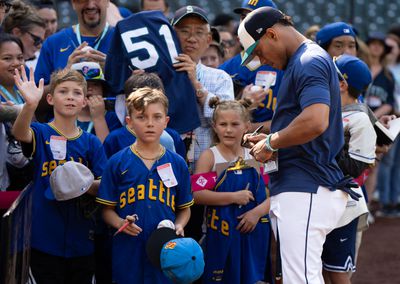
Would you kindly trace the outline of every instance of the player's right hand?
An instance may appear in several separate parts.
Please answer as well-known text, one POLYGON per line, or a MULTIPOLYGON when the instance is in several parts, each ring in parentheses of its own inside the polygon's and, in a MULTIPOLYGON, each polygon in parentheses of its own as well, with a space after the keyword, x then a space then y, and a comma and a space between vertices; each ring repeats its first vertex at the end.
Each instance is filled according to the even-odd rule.
POLYGON ((34 75, 33 68, 30 68, 29 80, 27 77, 25 71, 25 67, 21 64, 21 72, 17 69, 15 69, 14 81, 27 106, 31 106, 36 108, 42 98, 44 90, 44 82, 43 78, 39 80, 39 84, 40 85, 36 86, 34 75))
POLYGON ((247 190, 239 190, 241 191, 234 192, 234 196, 233 203, 239 205, 247 205, 250 201, 254 201, 255 200, 253 195, 251 191, 247 190))

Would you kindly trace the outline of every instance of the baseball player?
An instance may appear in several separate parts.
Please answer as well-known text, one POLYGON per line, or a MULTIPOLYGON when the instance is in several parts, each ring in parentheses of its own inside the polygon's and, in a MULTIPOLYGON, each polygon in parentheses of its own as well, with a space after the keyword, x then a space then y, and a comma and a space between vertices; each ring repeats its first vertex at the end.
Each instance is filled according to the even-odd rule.
MULTIPOLYGON (((337 159, 340 167, 345 175, 350 175, 353 177, 357 177, 366 169, 374 165, 375 159, 375 154, 376 134, 372 124, 368 116, 368 111, 363 103, 358 103, 357 99, 363 91, 367 89, 372 80, 368 66, 358 58, 348 55, 344 55, 333 59, 340 73, 340 84, 342 108, 342 114, 345 142, 344 148, 337 159)), ((323 267, 326 272, 325 277, 327 283, 338 284, 350 284, 350 274, 347 272, 354 272, 356 268, 355 254, 356 252, 356 239, 358 223, 358 217, 348 224, 334 230, 327 235, 322 255, 323 267)), ((365 202, 365 199, 361 199, 357 202, 365 202)))
POLYGON ((326 235, 334 229, 345 209, 347 201, 346 191, 358 198, 349 187, 354 186, 344 177, 335 159, 344 143, 340 105, 339 80, 331 57, 317 44, 307 39, 294 28, 291 19, 280 11, 269 7, 262 7, 251 12, 239 26, 238 34, 245 51, 242 64, 249 62, 254 56, 258 56, 261 62, 286 71, 277 96, 278 100, 271 127, 271 134, 249 137, 248 141, 256 143, 251 151, 256 159, 263 162, 268 161, 270 171, 271 208, 270 212, 272 227, 280 242, 280 252, 282 263, 283 281, 293 283, 323 283, 321 254, 326 235))
POLYGON ((190 206, 194 203, 190 189, 190 177, 186 163, 180 156, 164 148, 159 141, 161 135, 168 122, 167 111, 168 105, 166 96, 159 90, 147 88, 141 88, 131 94, 127 101, 128 112, 136 137, 135 143, 112 156, 106 166, 98 194, 97 201, 104 205, 103 214, 105 222, 115 229, 119 229, 127 222, 131 221, 131 215, 136 214, 138 218, 137 222, 129 225, 114 237, 112 250, 113 274, 113 280, 119 283, 171 283, 158 268, 151 265, 145 251, 146 242, 152 232, 162 220, 167 219, 174 221, 177 234, 183 235, 183 230, 190 217, 190 206))
MULTIPOLYGON (((16 139, 23 142, 24 153, 28 153, 32 156, 35 166, 33 186, 32 230, 31 243, 31 270, 37 283, 92 283, 94 271, 94 223, 91 219, 85 218, 83 213, 79 209, 77 199, 60 202, 46 199, 44 193, 50 186, 49 179, 54 169, 68 161, 76 161, 89 167, 96 178, 100 178, 106 159, 101 143, 97 137, 92 134, 83 131, 75 125, 78 114, 86 104, 85 96, 86 90, 86 81, 78 71, 66 69, 53 74, 50 84, 51 93, 47 97, 47 102, 54 107, 54 120, 48 124, 34 123, 30 124, 43 93, 43 79, 41 79, 38 88, 35 84, 33 72, 31 68, 29 81, 23 71, 21 77, 17 71, 15 83, 24 99, 25 103, 21 112, 17 118, 13 127, 13 133, 16 139)), ((97 179, 89 189, 89 194, 96 195, 99 182, 97 179)))

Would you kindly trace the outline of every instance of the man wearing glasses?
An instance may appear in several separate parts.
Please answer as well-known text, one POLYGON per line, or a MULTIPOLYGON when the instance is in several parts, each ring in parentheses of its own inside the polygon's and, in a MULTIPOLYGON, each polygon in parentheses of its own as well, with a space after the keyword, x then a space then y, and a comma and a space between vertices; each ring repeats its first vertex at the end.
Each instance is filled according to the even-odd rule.
POLYGON ((258 161, 267 162, 270 171, 271 212, 270 212, 272 227, 279 240, 283 282, 323 284, 321 255, 326 235, 335 228, 346 207, 348 194, 356 199, 358 195, 351 190, 352 185, 345 179, 335 159, 344 144, 339 83, 338 76, 331 58, 321 47, 306 38, 294 28, 291 19, 280 11, 269 7, 264 7, 251 12, 240 25, 238 34, 245 51, 242 64, 246 64, 254 56, 259 56, 261 63, 286 71, 277 96, 277 105, 271 125, 271 134, 248 137, 249 141, 255 143, 251 152, 258 161))

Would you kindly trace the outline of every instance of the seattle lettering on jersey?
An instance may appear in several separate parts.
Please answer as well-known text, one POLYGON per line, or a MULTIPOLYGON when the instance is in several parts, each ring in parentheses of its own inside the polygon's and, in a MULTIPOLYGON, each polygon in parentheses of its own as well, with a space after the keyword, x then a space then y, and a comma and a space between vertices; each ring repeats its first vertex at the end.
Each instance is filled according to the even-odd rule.
MULTIPOLYGON (((66 163, 68 161, 66 160, 49 160, 51 161, 47 161, 43 162, 41 167, 42 169, 41 177, 43 177, 50 176, 55 169, 58 165, 62 165, 66 163)), ((83 158, 79 157, 77 160, 77 162, 78 162, 85 165, 86 166, 88 166, 88 163, 85 164, 83 158)), ((70 161, 74 161, 76 160, 72 157, 70 157, 70 161)))
POLYGON ((169 207, 175 212, 175 194, 172 193, 169 187, 165 187, 161 180, 158 181, 158 187, 153 179, 149 179, 149 182, 147 188, 145 184, 140 184, 135 187, 131 187, 127 190, 122 192, 119 197, 119 208, 122 209, 126 206, 146 199, 152 201, 157 201, 163 204, 165 204, 169 207))

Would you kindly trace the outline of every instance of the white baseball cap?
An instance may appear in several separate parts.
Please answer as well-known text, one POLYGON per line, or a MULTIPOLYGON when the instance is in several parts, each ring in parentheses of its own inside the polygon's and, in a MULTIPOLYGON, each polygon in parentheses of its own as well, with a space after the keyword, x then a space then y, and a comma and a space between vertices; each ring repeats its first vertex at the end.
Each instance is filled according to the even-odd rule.
POLYGON ((87 192, 90 187, 93 183, 94 177, 91 171, 84 165, 80 163, 72 161, 69 161, 64 164, 57 166, 50 176, 50 187, 45 191, 45 195, 48 199, 53 200, 64 201, 72 199, 80 196, 87 192))

